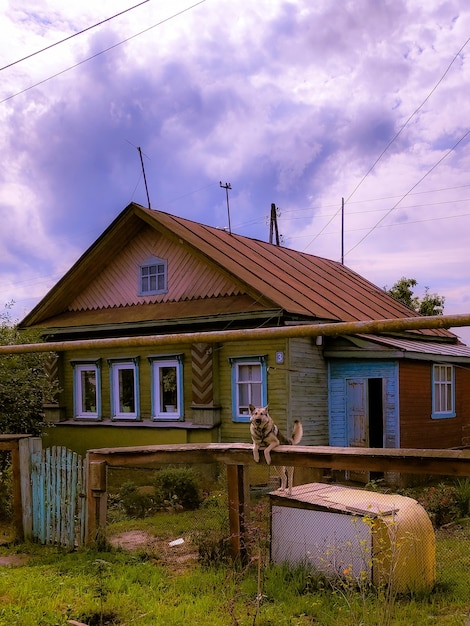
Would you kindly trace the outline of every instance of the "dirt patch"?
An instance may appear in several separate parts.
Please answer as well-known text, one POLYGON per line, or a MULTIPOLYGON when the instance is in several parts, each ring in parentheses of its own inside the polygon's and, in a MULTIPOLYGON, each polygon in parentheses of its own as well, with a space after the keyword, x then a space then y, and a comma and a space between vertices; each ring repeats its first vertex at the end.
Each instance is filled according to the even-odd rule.
POLYGON ((0 566, 10 567, 19 566, 25 565, 29 559, 28 555, 20 554, 13 554, 15 555, 4 556, 0 556, 0 566))
POLYGON ((156 537, 144 531, 136 530, 121 533, 107 538, 110 544, 114 547, 119 549, 133 551, 141 551, 147 553, 152 560, 156 563, 163 564, 168 567, 173 571, 180 571, 185 569, 196 562, 198 558, 198 554, 197 550, 190 540, 180 537, 171 540, 156 537))

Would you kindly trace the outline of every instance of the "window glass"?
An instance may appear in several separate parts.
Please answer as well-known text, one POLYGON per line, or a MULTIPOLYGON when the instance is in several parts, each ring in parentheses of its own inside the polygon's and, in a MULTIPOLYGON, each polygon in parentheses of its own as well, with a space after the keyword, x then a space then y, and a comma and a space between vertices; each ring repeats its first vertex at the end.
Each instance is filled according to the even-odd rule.
POLYGON ((451 417, 455 416, 454 401, 454 368, 450 365, 433 365, 433 417, 451 417))
POLYGON ((236 421, 249 421, 249 405, 252 404, 258 407, 267 405, 267 382, 266 377, 267 371, 264 357, 254 357, 250 358, 230 359, 232 367, 232 405, 233 419, 236 421))
POLYGON ((95 364, 80 364, 72 363, 74 370, 74 416, 78 418, 98 418, 100 410, 100 368, 95 364))
POLYGON ((130 361, 110 361, 111 373, 111 397, 112 417, 122 419, 136 419, 139 415, 138 367, 135 359, 130 361))
POLYGON ((140 295, 161 293, 166 291, 166 276, 167 270, 166 262, 156 260, 153 262, 145 263, 140 266, 140 295))
POLYGON ((166 359, 150 358, 152 370, 153 419, 180 419, 183 413, 182 390, 182 364, 179 359, 166 359))

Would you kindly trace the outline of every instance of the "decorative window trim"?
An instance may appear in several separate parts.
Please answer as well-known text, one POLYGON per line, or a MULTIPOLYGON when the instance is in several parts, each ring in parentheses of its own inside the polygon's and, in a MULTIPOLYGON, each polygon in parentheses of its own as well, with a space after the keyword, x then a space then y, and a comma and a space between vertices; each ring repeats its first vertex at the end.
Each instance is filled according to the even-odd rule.
MULTIPOLYGON (((239 381, 238 377, 239 371, 239 365, 253 365, 260 366, 261 370, 260 390, 261 396, 261 406, 267 406, 267 355, 257 355, 259 356, 236 357, 229 357, 229 362, 231 366, 232 398, 232 421, 237 422, 249 423, 250 417, 246 407, 240 407, 239 400, 239 381)), ((248 401, 253 403, 251 397, 248 401)), ((247 393, 251 394, 251 388, 247 393)))
POLYGON ((74 419, 101 420, 101 359, 95 360, 72 360, 70 363, 73 369, 73 411, 74 419), (83 398, 82 379, 80 375, 82 371, 94 371, 96 380, 95 385, 95 411, 83 411, 83 398))
POLYGON ((138 287, 138 296, 142 296, 155 295, 167 293, 168 289, 168 270, 167 260, 155 257, 150 257, 139 264, 138 287), (156 271, 152 271, 154 267, 156 271))
POLYGON ((125 357, 121 358, 111 358, 107 360, 110 371, 111 419, 114 420, 129 420, 136 421, 140 419, 140 404, 139 381, 139 357, 125 357), (133 371, 133 389, 134 411, 130 410, 131 406, 129 404, 129 410, 121 410, 121 402, 119 390, 120 389, 119 376, 120 371, 129 370, 133 371))
POLYGON ((456 417, 455 406, 455 369, 453 365, 447 364, 433 364, 432 369, 432 419, 443 419, 456 417), (442 403, 446 405, 444 409, 442 403))
POLYGON ((184 419, 183 371, 183 364, 184 354, 173 354, 169 355, 157 355, 148 357, 151 369, 151 391, 152 421, 169 421, 180 421, 184 419), (165 399, 161 384, 162 372, 163 368, 174 368, 176 376, 175 384, 176 386, 174 403, 165 405, 165 399), (165 408, 165 407, 174 406, 174 412, 165 408))

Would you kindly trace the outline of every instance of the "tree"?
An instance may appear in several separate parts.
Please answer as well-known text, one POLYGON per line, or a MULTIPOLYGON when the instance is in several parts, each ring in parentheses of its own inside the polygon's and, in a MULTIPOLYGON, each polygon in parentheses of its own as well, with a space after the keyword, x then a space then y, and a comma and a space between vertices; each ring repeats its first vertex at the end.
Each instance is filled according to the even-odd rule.
MULTIPOLYGON (((36 435, 40 433, 44 418, 43 403, 50 400, 56 396, 59 390, 58 383, 49 379, 46 373, 45 365, 50 353, 27 353, 19 354, 0 355, 0 434, 29 434, 36 435)), ((8 302, 5 306, 5 311, 0 314, 0 345, 10 345, 26 343, 36 343, 42 340, 36 330, 20 331, 17 324, 11 320, 10 310, 13 304, 8 302)))
POLYGON ((442 315, 444 310, 445 297, 437 294, 429 292, 429 287, 425 287, 424 297, 420 298, 414 294, 414 289, 418 284, 416 279, 403 277, 390 288, 384 287, 387 293, 413 310, 425 316, 442 315))

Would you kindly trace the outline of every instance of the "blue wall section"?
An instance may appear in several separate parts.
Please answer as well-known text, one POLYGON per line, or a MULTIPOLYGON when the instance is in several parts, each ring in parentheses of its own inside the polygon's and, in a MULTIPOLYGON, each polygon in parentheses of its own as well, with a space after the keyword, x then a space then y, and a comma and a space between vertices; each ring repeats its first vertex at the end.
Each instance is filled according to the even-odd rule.
POLYGON ((343 447, 348 446, 347 420, 346 409, 346 395, 347 379, 353 379, 382 378, 384 394, 383 398, 384 420, 384 448, 395 448, 400 446, 399 427, 399 403, 398 362, 394 361, 366 360, 351 361, 335 360, 330 360, 328 368, 329 422, 329 445, 343 447))

